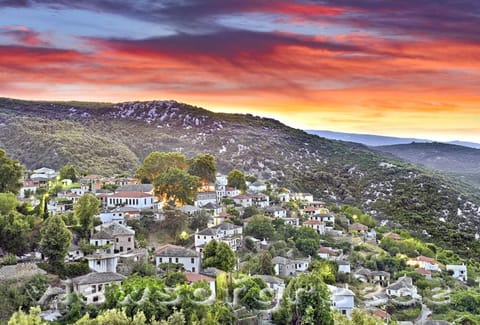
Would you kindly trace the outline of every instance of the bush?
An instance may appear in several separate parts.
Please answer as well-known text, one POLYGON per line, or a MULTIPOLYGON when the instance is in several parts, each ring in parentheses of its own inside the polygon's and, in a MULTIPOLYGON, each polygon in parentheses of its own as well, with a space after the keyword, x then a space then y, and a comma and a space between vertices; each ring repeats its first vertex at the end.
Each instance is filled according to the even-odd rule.
POLYGON ((62 277, 68 277, 68 278, 80 276, 86 274, 90 272, 90 269, 86 260, 83 261, 66 263, 63 268, 62 277))
POLYGON ((11 254, 7 254, 2 260, 1 265, 13 265, 17 264, 17 257, 15 255, 11 254))

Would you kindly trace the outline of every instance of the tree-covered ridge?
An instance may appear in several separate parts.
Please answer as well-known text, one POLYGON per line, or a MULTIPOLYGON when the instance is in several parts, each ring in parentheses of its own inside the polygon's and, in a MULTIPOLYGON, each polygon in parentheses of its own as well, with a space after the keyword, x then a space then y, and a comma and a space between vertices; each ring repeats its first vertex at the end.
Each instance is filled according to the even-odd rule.
POLYGON ((216 114, 203 109, 172 101, 133 102, 119 104, 64 102, 34 102, 2 99, 0 103, 0 147, 6 148, 8 154, 32 168, 45 165, 57 168, 70 163, 81 172, 108 174, 125 171, 133 173, 147 155, 156 151, 181 151, 188 159, 207 152, 215 157, 218 170, 225 173, 236 168, 294 191, 309 192, 331 203, 344 202, 361 207, 378 219, 389 219, 413 230, 423 231, 441 241, 464 243, 471 241, 478 228, 480 220, 480 198, 477 190, 464 182, 384 156, 361 145, 327 140, 288 127, 275 120, 240 114, 216 114))

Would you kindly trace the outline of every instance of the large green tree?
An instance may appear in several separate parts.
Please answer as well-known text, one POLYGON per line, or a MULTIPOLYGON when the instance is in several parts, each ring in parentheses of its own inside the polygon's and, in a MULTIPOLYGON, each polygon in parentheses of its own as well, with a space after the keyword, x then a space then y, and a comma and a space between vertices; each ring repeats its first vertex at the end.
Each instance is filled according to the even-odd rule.
POLYGON ((246 234, 254 237, 258 239, 271 239, 273 236, 275 231, 273 226, 271 220, 263 216, 253 216, 248 223, 245 230, 246 234))
POLYGON ((16 194, 22 186, 22 182, 20 181, 23 175, 24 168, 18 161, 13 159, 6 155, 5 150, 0 150, 0 193, 12 192, 16 194))
POLYGON ((203 253, 203 267, 214 267, 227 272, 232 271, 236 263, 236 258, 235 254, 228 244, 223 242, 218 242, 214 240, 205 245, 203 253))
POLYGON ((69 179, 73 181, 71 182, 76 182, 78 179, 78 173, 76 169, 73 165, 68 164, 59 169, 59 176, 61 180, 65 179, 69 179))
POLYGON ((237 188, 238 189, 242 191, 245 191, 247 187, 246 184, 246 179, 244 173, 236 169, 233 169, 227 176, 227 182, 228 186, 237 188))
POLYGON ((41 229, 41 236, 40 245, 41 251, 48 259, 48 263, 56 270, 60 270, 63 265, 65 257, 68 251, 72 238, 72 234, 67 228, 60 215, 52 215, 45 220, 41 229))
POLYGON ((0 214, 6 215, 10 213, 15 209, 18 204, 16 196, 12 193, 0 193, 0 214))
POLYGON ((280 308, 274 313, 273 317, 275 324, 301 324, 334 325, 333 315, 330 306, 330 296, 327 288, 320 274, 313 272, 311 273, 305 273, 291 279, 287 287, 284 292, 280 308))
POLYGON ((95 216, 99 213, 101 204, 99 199, 94 195, 90 193, 86 193, 80 197, 74 208, 76 218, 79 222, 82 235, 85 239, 89 236, 89 232, 93 227, 93 221, 95 216))
POLYGON ((188 166, 187 161, 184 155, 178 152, 152 152, 145 158, 143 164, 137 170, 136 174, 137 178, 143 181, 147 181, 151 183, 157 178, 168 171, 171 168, 178 168, 176 169, 186 170, 188 166))
POLYGON ((163 197, 168 201, 181 204, 192 203, 194 200, 198 189, 201 185, 200 178, 189 174, 183 170, 173 167, 160 176, 154 179, 154 185, 156 194, 163 197))
POLYGON ((204 185, 215 182, 216 178, 216 162, 214 156, 207 154, 200 154, 195 158, 191 159, 189 162, 188 173, 194 176, 198 176, 204 185))
POLYGON ((31 232, 31 226, 26 217, 18 213, 13 211, 5 215, 0 215, 0 246, 6 251, 15 254, 20 254, 26 251, 29 245, 29 236, 31 232))

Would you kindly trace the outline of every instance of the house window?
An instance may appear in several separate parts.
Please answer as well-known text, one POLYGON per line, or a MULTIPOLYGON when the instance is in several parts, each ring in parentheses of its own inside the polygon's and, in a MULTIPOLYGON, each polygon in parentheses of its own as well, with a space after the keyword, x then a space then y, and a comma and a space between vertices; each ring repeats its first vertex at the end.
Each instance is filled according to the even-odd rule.
POLYGON ((101 261, 97 261, 96 263, 98 267, 99 266, 101 265, 101 261))
POLYGON ((191 263, 194 264, 194 258, 191 258, 191 263))
POLYGON ((196 271, 194 266, 193 268, 192 266, 192 272, 195 272, 196 271))
POLYGON ((95 241, 95 246, 98 246, 98 241, 95 241))
POLYGON ((103 284, 99 284, 98 286, 98 290, 99 292, 103 290, 103 284))
POLYGON ((128 242, 131 242, 131 237, 128 237, 128 242))
POLYGON ((124 250, 123 246, 120 246, 120 252, 123 252, 124 250))
POLYGON ((172 258, 169 258, 169 263, 172 263, 172 258))
POLYGON ((93 285, 91 287, 91 293, 96 293, 97 291, 96 287, 97 286, 93 285))
POLYGON ((98 296, 94 296, 93 298, 93 302, 98 302, 99 301, 99 297, 98 296))
POLYGON ((178 263, 179 261, 179 259, 177 258, 175 258, 175 263, 178 263))
POLYGON ((159 263, 162 263, 162 258, 160 256, 159 260, 159 263))
POLYGON ((116 240, 117 244, 119 241, 119 239, 117 237, 116 240))

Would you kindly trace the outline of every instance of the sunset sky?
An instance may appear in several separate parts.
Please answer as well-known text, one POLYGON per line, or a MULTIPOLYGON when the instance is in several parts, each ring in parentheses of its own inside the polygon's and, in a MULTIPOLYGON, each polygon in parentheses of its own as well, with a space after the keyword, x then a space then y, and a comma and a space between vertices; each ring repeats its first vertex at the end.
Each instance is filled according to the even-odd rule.
POLYGON ((140 0, 58 1, 0 0, 0 96, 27 99, 105 101, 112 102, 159 99, 173 99, 216 111, 249 113, 276 118, 293 127, 447 140, 463 140, 480 142, 480 1, 389 0, 273 1, 251 0, 179 0, 157 1, 140 0))

